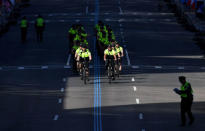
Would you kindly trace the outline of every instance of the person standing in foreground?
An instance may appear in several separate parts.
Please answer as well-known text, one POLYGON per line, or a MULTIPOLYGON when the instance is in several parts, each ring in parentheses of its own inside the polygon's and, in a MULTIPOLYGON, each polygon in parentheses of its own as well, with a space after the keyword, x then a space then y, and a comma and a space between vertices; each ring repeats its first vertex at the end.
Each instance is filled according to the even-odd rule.
POLYGON ((25 43, 26 41, 27 34, 28 22, 26 17, 24 16, 21 21, 20 23, 21 33, 21 39, 22 43, 25 43))
POLYGON ((181 119, 182 123, 181 126, 185 126, 186 124, 186 118, 185 114, 187 113, 190 120, 189 125, 192 125, 194 121, 194 118, 192 114, 191 109, 193 101, 193 91, 190 83, 186 81, 186 77, 182 76, 180 76, 179 79, 179 81, 182 85, 180 90, 176 88, 175 87, 174 92, 180 95, 181 97, 181 119))
POLYGON ((36 20, 35 25, 37 36, 37 40, 38 42, 42 42, 43 40, 43 32, 45 28, 45 24, 44 20, 41 15, 38 15, 38 18, 36 20))

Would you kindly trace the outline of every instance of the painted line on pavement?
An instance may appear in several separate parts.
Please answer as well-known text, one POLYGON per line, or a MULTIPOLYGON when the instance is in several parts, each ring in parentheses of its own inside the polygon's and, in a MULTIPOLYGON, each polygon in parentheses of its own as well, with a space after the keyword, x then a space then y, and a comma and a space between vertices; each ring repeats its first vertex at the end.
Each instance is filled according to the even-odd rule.
POLYGON ((141 67, 139 66, 132 66, 133 69, 139 69, 141 67))
POLYGON ((139 115, 139 119, 142 120, 143 118, 143 113, 140 113, 139 115))
POLYGON ((143 131, 147 131, 144 129, 140 130, 143 131))
POLYGON ((75 20, 77 23, 81 21, 78 19, 75 20))
POLYGON ((70 66, 71 54, 69 54, 66 65, 70 66))
POLYGON ((63 82, 66 82, 66 78, 63 78, 63 82))
POLYGON ((88 5, 86 8, 86 14, 87 16, 89 12, 88 11, 88 5))
POLYGON ((155 69, 162 69, 162 66, 155 66, 155 69))
POLYGON ((136 98, 136 104, 140 104, 139 98, 136 98))
POLYGON ((127 60, 127 65, 130 66, 131 65, 130 60, 130 59, 127 49, 125 49, 126 56, 127 60))
POLYGON ((19 70, 24 70, 26 68, 22 67, 18 67, 19 70))
POLYGON ((135 86, 133 86, 134 91, 136 92, 137 91, 137 87, 135 86))
POLYGON ((64 69, 70 69, 72 67, 70 66, 64 66, 64 69))
POLYGON ((184 70, 186 68, 182 67, 178 67, 179 70, 184 70))
POLYGON ((55 120, 58 120, 59 116, 60 115, 56 114, 53 119, 53 120, 57 121, 55 120))
POLYGON ((62 99, 60 97, 58 100, 59 105, 60 104, 62 103, 62 99))
POLYGON ((64 92, 64 88, 61 88, 61 92, 64 92))
POLYGON ((41 69, 48 69, 48 66, 41 66, 41 69))
POLYGON ((122 8, 120 6, 119 8, 121 16, 123 13, 122 8))
POLYGON ((135 80, 135 78, 133 76, 131 80, 133 83, 135 80))

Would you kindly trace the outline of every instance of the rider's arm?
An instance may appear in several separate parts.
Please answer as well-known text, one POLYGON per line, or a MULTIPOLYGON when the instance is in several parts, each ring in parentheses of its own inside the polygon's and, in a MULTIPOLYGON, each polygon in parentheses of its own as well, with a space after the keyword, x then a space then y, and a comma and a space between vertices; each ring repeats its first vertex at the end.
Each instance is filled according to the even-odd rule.
POLYGON ((124 55, 124 52, 122 48, 121 53, 121 57, 125 56, 124 55))
POLYGON ((118 55, 118 58, 120 58, 120 53, 116 54, 118 55))
POLYGON ((79 61, 80 60, 80 56, 78 55, 76 60, 79 61))
POLYGON ((90 52, 89 59, 90 62, 92 60, 92 56, 90 52))
POLYGON ((114 60, 117 60, 117 58, 115 54, 112 56, 114 56, 114 60))
POLYGON ((104 54, 104 61, 106 61, 106 54, 104 54))

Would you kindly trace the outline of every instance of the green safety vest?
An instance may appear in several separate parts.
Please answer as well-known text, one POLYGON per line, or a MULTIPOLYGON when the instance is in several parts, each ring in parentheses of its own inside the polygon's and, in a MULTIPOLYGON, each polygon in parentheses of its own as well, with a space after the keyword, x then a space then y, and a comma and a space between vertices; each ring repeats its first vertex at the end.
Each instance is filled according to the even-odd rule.
POLYGON ((114 56, 115 55, 115 51, 114 50, 110 51, 107 49, 104 51, 104 54, 110 56, 114 56))
POLYGON ((27 26, 27 20, 23 19, 22 21, 21 19, 21 28, 26 28, 27 26))
POLYGON ((86 52, 83 52, 79 53, 79 56, 82 58, 86 58, 90 56, 91 54, 89 50, 86 50, 86 52))
MULTIPOLYGON (((190 84, 187 82, 185 84, 181 86, 181 91, 185 91, 187 86, 190 84)), ((182 93, 181 96, 183 98, 187 98, 188 97, 186 93, 182 93)), ((193 90, 191 88, 191 92, 193 95, 193 90)))
POLYGON ((76 51, 77 55, 78 54, 82 52, 82 49, 79 47, 76 51))
POLYGON ((44 19, 42 18, 37 18, 36 23, 37 21, 37 27, 43 27, 44 25, 44 19))
POLYGON ((119 53, 123 51, 123 48, 122 47, 118 47, 117 49, 116 47, 116 52, 119 53))

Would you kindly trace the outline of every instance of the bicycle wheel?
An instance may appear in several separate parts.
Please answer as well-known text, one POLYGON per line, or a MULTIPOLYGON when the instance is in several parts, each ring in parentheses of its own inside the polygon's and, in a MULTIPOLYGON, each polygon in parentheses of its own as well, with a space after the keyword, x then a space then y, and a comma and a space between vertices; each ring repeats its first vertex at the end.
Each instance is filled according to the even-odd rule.
POLYGON ((111 67, 109 64, 108 69, 108 75, 109 83, 111 83, 112 78, 112 74, 111 67))
POLYGON ((83 76, 84 84, 86 84, 86 70, 84 66, 83 71, 83 76))

